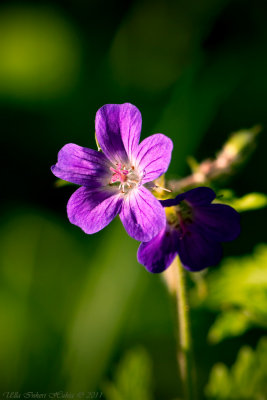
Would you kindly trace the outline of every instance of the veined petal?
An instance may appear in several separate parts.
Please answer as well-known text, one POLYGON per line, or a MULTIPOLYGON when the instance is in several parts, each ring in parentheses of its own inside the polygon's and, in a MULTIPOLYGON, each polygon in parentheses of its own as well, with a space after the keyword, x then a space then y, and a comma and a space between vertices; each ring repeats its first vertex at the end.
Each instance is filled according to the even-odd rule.
POLYGON ((92 234, 99 231, 109 224, 121 210, 121 206, 123 199, 117 188, 108 188, 110 187, 92 189, 84 187, 81 187, 73 193, 69 200, 67 207, 67 211, 70 222, 80 227, 86 234, 92 234))
POLYGON ((204 235, 195 228, 197 227, 190 227, 190 232, 186 232, 178 241, 178 254, 182 263, 186 269, 193 271, 199 271, 208 267, 217 265, 222 257, 222 248, 220 243, 212 240, 204 235))
POLYGON ((165 226, 166 222, 166 218, 164 210, 159 201, 144 187, 140 187, 134 190, 133 190, 125 197, 120 214, 120 217, 127 232, 130 236, 139 241, 147 242, 157 235, 165 226))
POLYGON ((221 204, 212 204, 205 206, 198 206, 194 208, 194 224, 197 224, 205 236, 209 237, 213 240, 224 242, 234 240, 239 236, 240 232, 240 214, 231 207, 227 205, 221 204))
POLYGON ((155 134, 142 141, 136 150, 133 155, 133 162, 139 171, 144 173, 144 176, 142 180, 142 183, 150 182, 157 178, 166 172, 168 168, 171 159, 171 155, 173 147, 172 141, 166 136, 162 134, 155 134))
POLYGON ((112 163, 127 163, 129 159, 131 159, 133 153, 139 142, 142 122, 141 114, 137 107, 129 103, 123 104, 106 104, 97 111, 95 123, 96 137, 103 152, 112 163))
POLYGON ((143 264, 148 271, 154 273, 158 273, 162 272, 169 267, 172 262, 177 254, 177 247, 178 236, 176 230, 171 230, 167 223, 166 228, 162 229, 160 233, 148 242, 142 242, 138 250, 137 257, 139 263, 143 264))
POLYGON ((54 175, 59 178, 70 182, 76 184, 93 188, 103 186, 107 184, 111 175, 109 167, 110 163, 104 154, 91 149, 85 148, 71 143, 64 146, 58 153, 58 161, 51 169, 54 175))

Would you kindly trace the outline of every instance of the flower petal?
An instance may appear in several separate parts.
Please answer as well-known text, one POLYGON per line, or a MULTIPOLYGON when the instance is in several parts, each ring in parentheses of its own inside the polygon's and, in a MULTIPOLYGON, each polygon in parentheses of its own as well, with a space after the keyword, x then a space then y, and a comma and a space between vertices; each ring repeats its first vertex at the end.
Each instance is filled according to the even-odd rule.
POLYGON ((95 123, 96 137, 103 152, 112 163, 127 163, 131 158, 133 153, 139 142, 141 130, 142 120, 140 111, 133 105, 129 103, 123 104, 106 104, 97 111, 95 123))
POLYGON ((214 240, 223 242, 230 241, 235 239, 239 236, 240 232, 240 214, 231 207, 227 205, 221 204, 211 204, 207 206, 194 207, 194 223, 198 225, 201 230, 205 233, 206 237, 209 237, 214 240))
POLYGON ((222 248, 220 243, 212 240, 204 235, 195 228, 197 227, 190 227, 190 232, 186 232, 183 237, 182 236, 178 242, 178 253, 182 263, 186 269, 193 271, 199 271, 205 268, 218 264, 222 256, 222 248))
POLYGON ((162 200, 161 203, 163 207, 169 207, 178 205, 181 201, 186 200, 191 204, 194 206, 197 205, 207 205, 209 204, 215 199, 216 195, 214 191, 208 187, 198 187, 180 194, 178 195, 173 199, 162 200))
POLYGON ((144 265, 148 271, 154 273, 158 273, 162 272, 169 267, 172 262, 177 254, 177 247, 178 236, 176 231, 170 229, 169 225, 167 224, 165 229, 161 230, 161 232, 150 241, 141 243, 137 255, 138 262, 144 265))
POLYGON ((135 190, 132 190, 125 198, 120 215, 123 224, 128 234, 136 240, 147 242, 157 235, 165 226, 166 222, 166 218, 164 210, 159 201, 144 187, 140 187, 135 190))
POLYGON ((54 175, 59 178, 76 184, 93 188, 99 187, 108 184, 111 174, 109 169, 110 163, 104 154, 91 149, 85 148, 71 143, 64 146, 58 153, 58 161, 51 169, 54 175))
POLYGON ((207 205, 211 203, 216 197, 215 193, 211 188, 207 187, 198 187, 181 194, 180 196, 184 196, 183 197, 180 201, 182 200, 186 200, 193 205, 207 205))
POLYGON ((160 176, 167 171, 170 162, 173 145, 172 141, 166 136, 162 134, 155 134, 142 141, 136 150, 133 156, 133 161, 138 170, 144 172, 144 178, 142 179, 142 183, 150 182, 160 176))
POLYGON ((69 200, 67 207, 67 211, 70 222, 80 227, 86 234, 92 234, 99 231, 109 224, 120 211, 122 202, 123 200, 121 195, 116 188, 100 188, 92 189, 84 187, 81 187, 73 193, 69 200))

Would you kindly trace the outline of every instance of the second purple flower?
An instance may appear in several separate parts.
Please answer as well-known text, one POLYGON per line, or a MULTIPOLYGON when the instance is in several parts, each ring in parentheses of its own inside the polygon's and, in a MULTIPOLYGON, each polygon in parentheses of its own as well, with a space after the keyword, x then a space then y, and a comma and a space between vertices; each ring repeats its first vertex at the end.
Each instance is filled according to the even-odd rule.
POLYGON ((170 162, 173 145, 171 140, 163 134, 155 134, 145 139, 139 144, 142 120, 140 111, 130 103, 123 104, 108 104, 99 109, 96 115, 95 126, 96 136, 102 152, 82 147, 75 144, 67 144, 59 151, 57 164, 52 167, 53 174, 59 178, 82 186, 70 198, 67 207, 67 211, 70 222, 82 228, 86 233, 91 234, 103 229, 118 213, 128 234, 136 240, 147 242, 157 235, 166 225, 166 219, 164 209, 160 203, 144 185, 156 179, 166 172, 170 162))
POLYGON ((216 196, 214 191, 207 187, 199 187, 180 194, 174 199, 162 200, 161 204, 166 207, 167 221, 166 227, 155 237, 150 241, 141 243, 138 252, 138 261, 146 267, 149 272, 156 273, 162 272, 169 267, 178 253, 183 266, 190 271, 199 271, 210 266, 218 264, 222 257, 222 251, 221 242, 231 241, 237 238, 240 232, 240 216, 233 208, 227 205, 212 203, 216 196))

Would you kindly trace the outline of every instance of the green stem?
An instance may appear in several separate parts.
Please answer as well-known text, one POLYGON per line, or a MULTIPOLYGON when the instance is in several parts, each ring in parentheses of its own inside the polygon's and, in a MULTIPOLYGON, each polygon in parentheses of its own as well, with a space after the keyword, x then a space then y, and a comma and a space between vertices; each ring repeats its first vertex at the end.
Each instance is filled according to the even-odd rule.
POLYGON ((187 400, 197 400, 195 376, 195 371, 193 358, 192 341, 190 329, 189 310, 186 285, 185 272, 178 257, 177 257, 169 269, 166 279, 170 292, 175 296, 176 304, 178 328, 178 350, 177 357, 184 389, 184 398, 187 400))
POLYGON ((178 260, 177 267, 178 272, 177 276, 178 280, 176 296, 177 304, 178 318, 179 340, 178 359, 180 367, 182 379, 184 384, 185 398, 189 400, 196 399, 195 391, 194 374, 193 356, 192 347, 192 341, 190 327, 189 314, 189 310, 185 277, 185 272, 181 264, 180 260, 178 260))

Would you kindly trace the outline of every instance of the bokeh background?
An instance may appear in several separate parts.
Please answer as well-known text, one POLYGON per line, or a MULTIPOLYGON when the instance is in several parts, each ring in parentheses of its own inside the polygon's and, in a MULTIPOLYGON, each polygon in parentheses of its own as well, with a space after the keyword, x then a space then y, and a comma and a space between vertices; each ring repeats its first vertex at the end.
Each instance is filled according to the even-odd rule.
MULTIPOLYGON (((50 166, 56 162, 58 150, 65 144, 71 142, 94 149, 94 119, 97 109, 107 103, 131 102, 141 110, 143 119, 142 138, 157 132, 167 134, 174 142, 174 151, 168 177, 181 177, 190 172, 185 159, 190 155, 200 160, 214 156, 231 132, 258 124, 263 126, 256 151, 230 185, 239 197, 250 192, 266 192, 267 60, 267 3, 263 0, 136 0, 129 1, 78 0, 30 2, 9 0, 0 4, 0 106, 1 138, 0 299, 0 391, 54 393, 55 398, 61 398, 68 393, 93 398, 93 391, 109 400, 168 400, 181 398, 181 388, 176 365, 175 332, 175 316, 162 277, 149 274, 136 260, 137 243, 126 235, 119 220, 115 220, 101 232, 90 237, 68 222, 66 215, 66 203, 75 186, 56 187, 50 166)), ((242 233, 239 239, 225 246, 225 262, 205 275, 204 280, 191 278, 192 326, 198 374, 198 390, 200 399, 209 398, 267 399, 266 377, 267 349, 263 338, 267 324, 267 264, 266 235, 266 209, 242 213, 242 233), (246 386, 255 370, 255 364, 260 375, 255 381, 266 382, 257 389, 246 386), (210 373, 214 364, 223 362, 214 371, 210 379, 210 373), (243 384, 242 397, 238 391, 243 384), (235 363, 235 370, 228 369, 235 363)))

